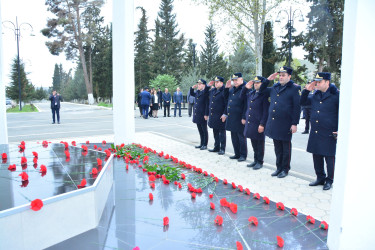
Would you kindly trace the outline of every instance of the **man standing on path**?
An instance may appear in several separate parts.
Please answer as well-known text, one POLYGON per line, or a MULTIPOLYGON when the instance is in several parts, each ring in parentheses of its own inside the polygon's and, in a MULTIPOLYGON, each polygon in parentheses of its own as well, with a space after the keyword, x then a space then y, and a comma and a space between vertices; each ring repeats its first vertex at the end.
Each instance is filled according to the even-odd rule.
POLYGON ((164 105, 164 117, 166 117, 166 110, 169 118, 170 116, 170 109, 171 95, 168 91, 168 88, 165 88, 165 92, 162 95, 162 97, 164 105))
MULTIPOLYGON (((309 134, 310 128, 310 123, 311 109, 311 105, 301 105, 303 112, 303 119, 305 119, 305 130, 301 133, 304 134, 309 134)), ((310 91, 309 95, 313 95, 314 91, 313 89, 312 91, 310 91)), ((307 85, 312 83, 312 81, 309 81, 307 85)))
POLYGON ((163 106, 162 102, 163 104, 162 98, 162 94, 163 94, 160 88, 159 87, 157 92, 158 100, 159 107, 157 108, 162 109, 162 104, 163 106))
POLYGON ((316 181, 309 184, 311 186, 324 185, 323 190, 329 190, 333 184, 335 160, 338 125, 339 103, 339 92, 335 85, 331 84, 330 85, 331 73, 325 72, 319 72, 316 76, 315 81, 305 86, 301 96, 301 105, 311 105, 311 131, 309 137, 307 148, 307 151, 313 154, 314 169, 317 176, 316 181), (324 160, 326 161, 328 175, 327 177, 324 168, 324 160), (314 90, 314 86, 316 90, 313 95, 309 95, 310 91, 314 90))
POLYGON ((291 145, 292 134, 296 132, 300 116, 300 92, 298 86, 290 79, 293 71, 291 68, 284 66, 279 69, 279 71, 269 76, 268 81, 264 81, 261 86, 260 92, 267 91, 270 96, 270 102, 269 113, 267 121, 265 134, 273 140, 276 157, 276 162, 277 170, 270 176, 276 176, 279 178, 283 178, 287 176, 290 169, 291 155, 292 143, 291 145), (279 82, 268 88, 269 81, 275 79, 278 74, 279 76, 279 82))
POLYGON ((191 95, 190 94, 190 90, 187 95, 188 109, 188 114, 190 118, 192 114, 193 105, 194 107, 195 97, 191 95))
POLYGON ((147 91, 149 91, 149 88, 147 87, 145 87, 145 89, 141 94, 141 104, 142 108, 143 116, 144 119, 148 119, 149 108, 151 100, 151 94, 147 91))
POLYGON ((51 102, 52 117, 53 121, 52 124, 55 124, 55 113, 57 117, 57 123, 60 124, 60 117, 59 113, 60 107, 60 100, 62 103, 63 99, 62 96, 58 95, 60 94, 55 91, 57 90, 53 90, 52 95, 50 95, 49 99, 51 102))
POLYGON ((175 93, 174 91, 173 99, 174 105, 175 103, 174 112, 174 117, 176 117, 177 107, 179 108, 179 117, 182 117, 181 112, 181 104, 183 101, 183 97, 182 92, 181 92, 179 87, 178 86, 175 93))

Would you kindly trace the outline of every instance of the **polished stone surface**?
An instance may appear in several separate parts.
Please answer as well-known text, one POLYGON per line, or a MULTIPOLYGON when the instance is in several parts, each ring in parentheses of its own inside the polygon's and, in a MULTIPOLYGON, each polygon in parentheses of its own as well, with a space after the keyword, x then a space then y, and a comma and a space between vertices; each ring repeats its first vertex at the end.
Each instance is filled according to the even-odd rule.
MULTIPOLYGON (((186 174, 186 180, 181 180, 182 190, 172 183, 168 185, 162 183, 161 178, 155 181, 156 189, 150 189, 148 175, 135 165, 129 165, 129 170, 125 169, 124 159, 114 159, 115 183, 100 224, 97 228, 67 240, 50 248, 51 249, 132 249, 137 246, 141 249, 236 249, 236 241, 241 242, 244 248, 259 249, 277 249, 276 240, 277 235, 281 236, 285 242, 284 249, 327 249, 327 231, 319 228, 319 220, 312 224, 306 222, 306 215, 300 214, 296 217, 290 214, 287 207, 284 211, 276 210, 276 204, 271 201, 269 205, 265 204, 262 199, 258 200, 253 198, 253 190, 251 190, 251 196, 232 188, 231 184, 223 185, 221 179, 218 184, 214 182, 203 188, 203 193, 192 199, 191 193, 187 191, 187 183, 191 183, 196 188, 206 182, 208 177, 183 169, 186 174), (238 204, 238 212, 234 213, 229 209, 220 206, 220 199, 225 198, 230 202, 238 204), (258 218, 259 223, 257 227, 249 224, 248 219, 251 215, 258 218), (217 215, 222 216, 224 221, 222 226, 215 225, 214 220, 217 215), (163 220, 165 216, 169 217, 169 226, 163 227, 163 220), (215 210, 210 210, 210 202, 215 203, 215 210), (149 193, 153 194, 154 200, 149 202, 149 193), (210 193, 214 194, 213 199, 208 198, 210 193)), ((151 156, 150 160, 151 164, 155 159, 151 156)), ((159 164, 165 160, 158 159, 159 164)))
POLYGON ((86 187, 90 186, 94 183, 95 179, 90 173, 93 167, 98 168, 96 158, 102 159, 104 166, 106 157, 105 153, 89 149, 94 145, 90 145, 87 155, 82 155, 83 151, 79 144, 78 147, 69 146, 70 159, 66 160, 64 144, 59 143, 53 144, 49 144, 48 147, 44 147, 39 143, 26 143, 26 149, 21 153, 17 145, 0 145, 0 154, 5 153, 9 156, 6 161, 1 161, 0 168, 0 211, 26 204, 35 199, 43 199, 76 190, 84 177, 87 182, 86 187), (19 175, 22 172, 26 172, 29 177, 28 181, 22 181, 19 175), (27 157, 27 166, 21 167, 21 157, 27 157), (34 151, 38 153, 38 160, 36 165, 33 161, 34 157, 32 153, 34 151), (40 173, 40 167, 42 164, 46 166, 47 170, 45 174, 40 173), (12 164, 16 164, 16 171, 11 171, 7 168, 12 164))

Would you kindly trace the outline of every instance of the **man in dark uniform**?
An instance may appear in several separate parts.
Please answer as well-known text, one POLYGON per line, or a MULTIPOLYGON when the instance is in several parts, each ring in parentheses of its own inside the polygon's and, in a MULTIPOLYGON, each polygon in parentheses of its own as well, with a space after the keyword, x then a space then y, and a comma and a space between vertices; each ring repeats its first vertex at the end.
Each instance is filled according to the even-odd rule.
POLYGON ((140 113, 140 117, 141 117, 143 116, 141 102, 142 95, 141 94, 143 91, 143 87, 142 89, 141 87, 140 92, 137 96, 137 102, 139 109, 140 113))
POLYGON ((164 117, 166 117, 166 110, 169 118, 170 116, 170 109, 171 95, 168 91, 168 88, 165 88, 165 92, 162 94, 162 98, 164 103, 164 117))
POLYGON ((331 74, 327 72, 319 72, 316 76, 315 81, 305 86, 301 96, 301 105, 311 105, 311 131, 309 137, 307 148, 307 152, 313 153, 314 168, 317 176, 317 180, 309 184, 311 186, 324 185, 323 190, 329 190, 332 186, 334 175, 335 158, 336 150, 336 142, 338 127, 339 101, 339 90, 332 84, 330 84, 331 74), (327 177, 324 168, 324 160, 326 161, 328 175, 327 177), (312 96, 308 94, 315 88, 316 90, 312 96))
POLYGON ((231 137, 235 155, 230 157, 230 159, 238 159, 239 162, 246 160, 247 154, 247 144, 246 139, 243 133, 244 129, 246 108, 246 100, 243 98, 241 98, 241 91, 245 84, 242 77, 242 73, 236 73, 232 76, 232 80, 235 86, 231 87, 228 83, 226 86, 226 96, 228 96, 228 100, 227 107, 225 112, 226 118, 226 130, 231 131, 231 137))
POLYGON ((206 85, 206 81, 203 79, 199 79, 197 83, 197 84, 190 88, 190 95, 195 97, 194 111, 193 116, 193 123, 196 123, 200 136, 200 145, 195 147, 201 149, 199 150, 203 150, 207 149, 208 137, 207 121, 208 119, 208 88, 206 85), (194 90, 195 88, 199 89, 195 92, 194 90))
POLYGON ((291 79, 291 76, 293 71, 291 68, 284 66, 279 69, 279 71, 268 77, 268 80, 274 80, 278 74, 279 76, 279 82, 275 84, 271 87, 267 89, 268 81, 262 83, 260 91, 263 92, 263 89, 269 92, 270 96, 270 102, 269 113, 267 121, 265 135, 273 139, 276 158, 276 163, 277 169, 274 173, 270 174, 279 178, 283 178, 287 176, 290 169, 291 155, 292 143, 291 145, 292 134, 296 132, 300 116, 300 93, 298 88, 291 79))
POLYGON ((55 113, 57 117, 57 123, 60 124, 60 117, 59 113, 60 107, 60 101, 63 101, 62 96, 58 95, 60 94, 55 91, 57 90, 53 90, 52 95, 50 95, 49 100, 51 101, 51 105, 52 115, 53 120, 52 124, 55 124, 55 113))
POLYGON ((142 108, 143 116, 144 119, 148 119, 149 112, 149 108, 151 101, 151 94, 149 92, 149 88, 147 87, 145 87, 143 92, 141 92, 141 104, 142 108))
MULTIPOLYGON (((310 126, 310 121, 311 109, 311 105, 301 105, 301 106, 303 110, 303 119, 305 119, 305 130, 301 133, 304 134, 309 134, 310 126)), ((313 89, 309 94, 310 95, 312 95, 314 91, 313 89)), ((312 81, 309 81, 307 85, 310 84, 311 84, 312 81)))
POLYGON ((209 91, 209 115, 208 126, 213 129, 214 139, 215 141, 213 149, 207 150, 210 152, 218 152, 219 156, 225 154, 226 140, 226 135, 224 114, 227 102, 224 92, 225 87, 224 86, 224 77, 217 76, 214 81, 215 87, 209 91))
POLYGON ((264 132, 268 116, 268 110, 270 104, 268 98, 269 98, 268 91, 259 92, 261 83, 267 81, 267 79, 258 75, 255 79, 247 83, 243 89, 242 88, 241 96, 247 100, 246 113, 246 121, 244 131, 244 137, 250 138, 254 153, 254 162, 247 165, 249 167, 253 167, 254 170, 257 170, 263 167, 263 163, 265 146, 265 136, 264 132), (254 89, 251 88, 254 86, 254 89))
POLYGON ((158 100, 159 107, 157 108, 162 109, 163 102, 162 99, 162 94, 163 94, 160 88, 159 87, 157 92, 158 100))

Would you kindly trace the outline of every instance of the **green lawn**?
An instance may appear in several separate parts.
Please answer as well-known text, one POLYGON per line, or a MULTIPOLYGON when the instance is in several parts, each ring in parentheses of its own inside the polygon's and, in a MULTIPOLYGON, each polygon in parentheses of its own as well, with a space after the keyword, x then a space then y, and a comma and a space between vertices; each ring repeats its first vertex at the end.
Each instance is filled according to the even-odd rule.
POLYGON ((28 112, 38 112, 37 108, 35 106, 27 105, 26 105, 22 107, 22 111, 19 110, 19 105, 15 106, 17 107, 7 109, 6 111, 7 113, 11 113, 28 112))
POLYGON ((105 102, 102 102, 98 103, 98 106, 109 107, 113 107, 113 104, 103 103, 105 102))

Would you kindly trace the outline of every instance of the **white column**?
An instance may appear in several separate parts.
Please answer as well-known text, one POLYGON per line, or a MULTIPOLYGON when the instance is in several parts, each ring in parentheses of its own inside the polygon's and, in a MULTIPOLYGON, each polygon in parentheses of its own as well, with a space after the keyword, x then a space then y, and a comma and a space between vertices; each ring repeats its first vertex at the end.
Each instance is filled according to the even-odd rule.
POLYGON ((0 144, 7 144, 8 142, 7 121, 6 112, 5 91, 5 83, 4 78, 5 80, 3 69, 3 64, 2 55, 3 57, 2 48, 3 44, 2 43, 2 28, 1 7, 1 0, 0 2, 0 144))
POLYGON ((375 239, 374 193, 375 189, 375 163, 374 159, 375 141, 374 127, 375 123, 374 106, 374 78, 375 66, 374 62, 375 54, 375 34, 374 30, 375 22, 375 16, 372 12, 375 8, 375 0, 351 0, 345 2, 342 71, 342 76, 340 96, 339 131, 337 154, 337 163, 335 169, 335 177, 329 224, 328 245, 330 249, 374 249, 375 239))
POLYGON ((134 36, 134 0, 113 0, 113 54, 113 111, 114 133, 114 139, 116 144, 126 143, 125 144, 134 142, 135 129, 134 120, 134 36))

